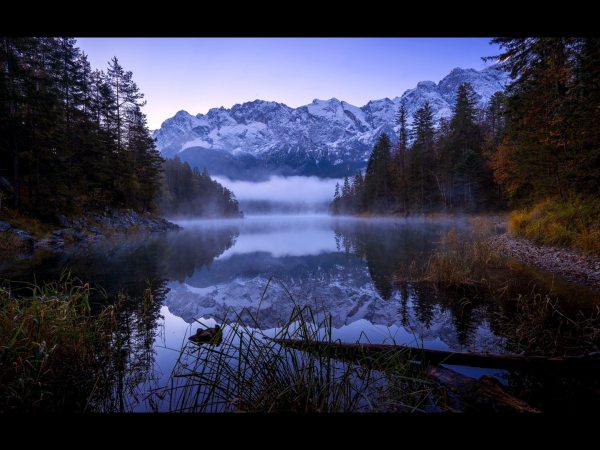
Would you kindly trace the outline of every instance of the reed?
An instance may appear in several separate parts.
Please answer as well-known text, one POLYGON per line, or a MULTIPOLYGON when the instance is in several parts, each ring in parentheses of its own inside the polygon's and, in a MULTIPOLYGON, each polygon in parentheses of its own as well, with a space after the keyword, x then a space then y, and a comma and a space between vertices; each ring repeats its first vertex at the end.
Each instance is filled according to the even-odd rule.
POLYGON ((408 355, 398 352, 393 355, 373 356, 347 362, 335 357, 331 332, 331 315, 296 304, 288 321, 269 335, 260 329, 257 319, 245 311, 221 319, 222 340, 212 343, 197 344, 190 341, 181 348, 178 362, 166 387, 154 391, 148 400, 157 409, 167 400, 169 412, 404 412, 426 412, 436 407, 431 393, 436 389, 425 380, 425 367, 409 362, 408 355), (301 351, 276 343, 276 339, 296 339, 305 343, 301 351), (316 342, 331 344, 324 349, 316 349, 316 342))
POLYGON ((135 372, 128 364, 130 352, 117 332, 119 328, 119 305, 103 305, 99 308, 89 302, 92 292, 98 290, 64 272, 56 282, 39 284, 5 282, 0 288, 0 402, 0 412, 96 412, 129 411, 131 395, 125 392, 127 386, 140 384, 135 372))
MULTIPOLYGON (((486 309, 488 319, 507 353, 525 353, 529 355, 552 356, 579 355, 600 351, 600 297, 589 292, 584 293, 590 302, 575 310, 564 306, 573 303, 569 297, 583 294, 572 287, 567 288, 525 265, 499 255, 492 250, 488 240, 495 234, 493 224, 486 217, 472 221, 470 231, 460 233, 454 229, 442 235, 439 250, 431 256, 423 267, 412 264, 409 279, 399 277, 395 280, 398 284, 407 283, 425 283, 438 291, 443 291, 450 301, 469 303, 475 299, 486 309)), ((527 222, 520 214, 513 214, 511 225, 527 222)), ((543 217, 543 211, 532 211, 531 217, 543 217)))
POLYGON ((480 217, 470 219, 471 225, 469 232, 459 232, 454 228, 442 235, 440 240, 441 248, 430 257, 424 267, 419 268, 413 264, 410 275, 414 279, 431 282, 449 287, 458 286, 470 286, 489 282, 489 269, 506 265, 505 260, 495 253, 489 244, 489 238, 495 234, 495 226, 492 218, 480 217))

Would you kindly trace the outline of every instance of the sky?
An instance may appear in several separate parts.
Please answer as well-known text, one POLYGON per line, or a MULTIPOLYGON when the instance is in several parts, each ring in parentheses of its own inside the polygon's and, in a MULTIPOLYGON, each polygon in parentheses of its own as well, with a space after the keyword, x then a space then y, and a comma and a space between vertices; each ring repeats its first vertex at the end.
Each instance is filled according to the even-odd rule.
POLYGON ((132 72, 134 80, 147 102, 142 111, 146 114, 149 130, 158 129, 165 120, 184 110, 193 115, 206 113, 212 108, 227 108, 257 99, 282 103, 292 108, 310 104, 314 99, 327 100, 335 98, 361 108, 371 100, 399 97, 408 89, 414 88, 419 81, 432 81, 437 83, 456 67, 480 70, 491 63, 484 63, 481 57, 496 55, 500 52, 498 46, 490 44, 491 38, 225 38, 90 38, 76 37, 76 44, 87 56, 92 68, 106 71, 110 60, 115 56, 124 70, 132 72))

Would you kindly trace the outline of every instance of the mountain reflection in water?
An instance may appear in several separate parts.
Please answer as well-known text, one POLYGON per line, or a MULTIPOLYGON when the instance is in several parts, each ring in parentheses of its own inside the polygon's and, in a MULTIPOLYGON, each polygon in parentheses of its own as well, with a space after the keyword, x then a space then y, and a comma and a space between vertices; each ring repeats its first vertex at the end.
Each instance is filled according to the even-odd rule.
MULTIPOLYGON (((344 330, 345 339, 379 342, 393 338, 399 343, 422 344, 434 348, 460 350, 477 346, 494 347, 497 340, 488 329, 484 317, 476 304, 457 306, 441 292, 426 286, 395 282, 393 277, 404 271, 412 262, 423 263, 436 246, 442 232, 454 227, 463 228, 467 224, 462 220, 433 220, 361 219, 318 217, 251 217, 236 222, 237 232, 232 234, 234 244, 228 247, 209 264, 196 268, 193 274, 169 283, 165 303, 171 313, 190 323, 199 318, 218 319, 231 316, 232 311, 246 319, 257 318, 257 325, 264 330, 275 328, 290 317, 294 304, 303 305, 308 304, 315 310, 331 314, 335 337, 344 330), (362 324, 363 328, 350 326, 356 323, 362 324), (349 327, 354 330, 354 336, 348 333, 349 327)), ((190 246, 201 236, 223 230, 218 223, 191 222, 182 224, 186 229, 177 236, 190 246)))
POLYGON ((465 220, 427 220, 331 218, 327 216, 265 216, 242 219, 185 221, 179 223, 185 228, 180 232, 110 238, 88 245, 70 247, 58 252, 40 249, 30 257, 4 265, 0 277, 15 280, 40 282, 57 279, 64 268, 69 268, 72 276, 103 288, 109 301, 115 301, 119 293, 128 295, 131 303, 140 299, 151 281, 157 324, 160 319, 160 306, 166 306, 169 313, 181 318, 190 325, 199 318, 219 320, 234 313, 252 315, 262 330, 275 328, 290 317, 294 304, 309 304, 316 310, 331 314, 334 331, 344 335, 345 340, 380 342, 392 338, 411 341, 433 348, 461 350, 476 347, 492 350, 496 341, 486 322, 484 313, 473 300, 466 306, 427 286, 394 282, 394 276, 402 273, 412 262, 423 263, 435 247, 442 231, 466 227, 465 220))

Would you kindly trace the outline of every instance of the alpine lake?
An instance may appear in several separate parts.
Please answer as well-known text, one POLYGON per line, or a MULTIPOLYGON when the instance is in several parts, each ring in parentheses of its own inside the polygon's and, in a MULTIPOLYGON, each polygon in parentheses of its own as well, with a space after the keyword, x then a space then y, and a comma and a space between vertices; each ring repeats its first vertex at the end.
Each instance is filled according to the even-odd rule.
MULTIPOLYGON (((384 343, 455 352, 486 352, 502 354, 513 352, 499 328, 495 301, 467 290, 448 291, 412 281, 406 276, 409 267, 422 266, 439 247, 442 235, 452 229, 468 234, 470 225, 467 219, 336 218, 323 215, 305 216, 249 216, 243 219, 174 221, 183 227, 181 231, 108 237, 89 243, 55 248, 40 248, 15 260, 0 261, 0 279, 10 280, 11 285, 51 282, 69 277, 89 284, 96 307, 119 303, 128 324, 128 357, 133 375, 122 387, 120 409, 133 412, 168 411, 173 400, 169 395, 153 395, 173 381, 173 371, 180 362, 182 348, 198 351, 198 346, 187 339, 199 329, 221 326, 225 340, 234 320, 243 320, 267 336, 275 336, 299 305, 329 318, 331 339, 352 343, 384 343)), ((565 295, 563 311, 588 311, 595 294, 548 273, 531 269, 537 279, 547 279, 557 289, 574 295, 565 295)), ((505 370, 452 365, 447 367, 474 379, 488 373, 505 385, 518 382, 519 374, 505 370)), ((524 280, 523 290, 531 290, 530 280, 524 280)))

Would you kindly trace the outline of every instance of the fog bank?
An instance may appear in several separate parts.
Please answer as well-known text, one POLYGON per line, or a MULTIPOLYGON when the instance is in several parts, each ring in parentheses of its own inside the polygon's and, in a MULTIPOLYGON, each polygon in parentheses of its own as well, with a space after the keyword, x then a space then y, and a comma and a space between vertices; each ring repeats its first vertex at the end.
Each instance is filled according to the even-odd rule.
POLYGON ((233 192, 238 200, 240 208, 246 214, 312 214, 327 213, 329 204, 333 199, 336 183, 343 184, 343 179, 334 179, 330 178, 322 179, 315 176, 297 176, 285 177, 273 175, 266 181, 259 182, 243 181, 233 181, 225 177, 213 176, 216 181, 233 192))

